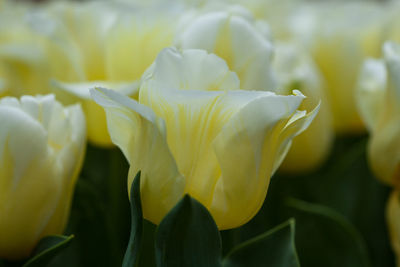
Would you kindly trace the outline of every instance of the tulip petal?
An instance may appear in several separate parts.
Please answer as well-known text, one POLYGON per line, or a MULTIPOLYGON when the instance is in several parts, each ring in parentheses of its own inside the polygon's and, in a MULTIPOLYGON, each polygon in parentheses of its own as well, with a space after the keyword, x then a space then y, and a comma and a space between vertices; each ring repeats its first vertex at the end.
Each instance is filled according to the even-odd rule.
POLYGON ((190 49, 184 50, 181 52, 174 48, 166 48, 160 52, 153 66, 148 70, 144 76, 144 78, 148 78, 147 76, 151 75, 151 78, 158 81, 164 88, 171 88, 189 90, 202 90, 206 91, 221 90, 235 90, 239 89, 239 80, 235 72, 230 71, 225 61, 213 54, 208 54, 205 50, 190 49))
POLYGON ((222 174, 216 185, 213 202, 210 208, 220 229, 232 228, 243 224, 255 215, 261 206, 265 198, 271 176, 285 156, 290 146, 291 139, 307 127, 317 113, 318 109, 306 115, 305 112, 298 112, 291 118, 305 96, 299 95, 284 96, 272 95, 258 98, 243 107, 230 121, 216 138, 214 142, 215 151, 220 165, 222 174))
POLYGON ((383 108, 384 100, 384 96, 386 88, 386 79, 387 73, 384 62, 380 60, 370 59, 365 61, 360 73, 358 84, 356 100, 360 114, 367 127, 369 131, 373 131, 376 126, 379 117, 383 108))
POLYGON ((130 99, 110 90, 98 88, 91 91, 93 99, 106 110, 107 120, 109 132, 112 140, 121 149, 131 165, 129 173, 128 185, 130 185, 135 174, 140 170, 142 174, 141 185, 141 193, 144 213, 144 217, 155 223, 159 223, 163 217, 179 200, 183 195, 185 183, 184 179, 179 172, 175 161, 168 147, 166 136, 165 125, 162 119, 158 118, 150 108, 140 104, 134 100, 130 99))

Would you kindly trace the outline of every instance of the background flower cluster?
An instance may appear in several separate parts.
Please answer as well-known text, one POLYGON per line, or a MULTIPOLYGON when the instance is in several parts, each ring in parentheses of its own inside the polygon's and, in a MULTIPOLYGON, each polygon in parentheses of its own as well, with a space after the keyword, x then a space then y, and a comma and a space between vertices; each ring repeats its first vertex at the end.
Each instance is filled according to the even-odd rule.
MULTIPOLYGON (((204 212, 198 225, 206 226, 210 217, 221 247, 205 249, 207 257, 215 252, 218 265, 261 266, 274 263, 283 266, 400 266, 400 3, 396 1, 307 1, 303 0, 135 1, 22 1, 0 0, 0 266, 39 264, 46 256, 48 266, 129 266, 127 260, 131 255, 139 266, 172 266, 178 262, 170 248, 175 246, 169 235, 178 243, 192 238, 186 250, 194 264, 195 254, 204 250, 190 251, 197 239, 182 229, 179 236, 173 236, 173 228, 182 218, 204 212), (138 257, 129 254, 135 220, 140 217, 140 252, 138 257), (62 249, 44 253, 41 244, 50 244, 48 235, 59 239, 62 249), (289 229, 287 247, 283 248, 284 239, 281 229, 289 229), (187 209, 188 204, 200 207, 191 213, 187 209), (134 183, 139 174, 141 179, 137 188, 134 183), (160 260, 160 249, 168 255, 160 260)), ((189 232, 195 230, 189 220, 186 226, 189 232)), ((212 236, 212 230, 204 230, 203 234, 212 236)))

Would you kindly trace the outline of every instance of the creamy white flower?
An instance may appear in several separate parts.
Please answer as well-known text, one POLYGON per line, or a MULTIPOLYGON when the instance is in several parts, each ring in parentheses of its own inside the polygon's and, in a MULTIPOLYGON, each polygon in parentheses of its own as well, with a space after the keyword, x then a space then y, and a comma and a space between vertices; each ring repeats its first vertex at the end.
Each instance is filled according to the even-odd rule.
POLYGON ((302 6, 298 12, 294 12, 288 25, 291 38, 302 42, 310 51, 325 80, 327 96, 333 113, 335 130, 340 134, 361 133, 365 131, 365 127, 358 114, 356 106, 355 92, 357 87, 357 77, 364 60, 368 57, 379 57, 383 38, 385 19, 385 11, 379 3, 366 3, 360 2, 345 3, 327 2, 312 3, 302 6))
POLYGON ((105 146, 113 145, 107 131, 105 115, 103 109, 93 102, 89 95, 89 89, 95 86, 110 87, 130 97, 137 97, 137 84, 142 74, 152 63, 161 49, 172 44, 175 28, 177 10, 173 8, 160 10, 156 9, 136 8, 132 6, 106 3, 91 3, 73 6, 71 11, 72 19, 65 18, 69 28, 70 36, 77 44, 79 52, 83 79, 65 79, 54 77, 57 81, 53 83, 53 89, 59 99, 64 103, 78 102, 82 104, 87 118, 88 128, 88 140, 96 145, 105 146))
POLYGON ((0 241, 0 258, 16 260, 27 257, 38 241, 43 237, 50 234, 61 234, 67 222, 75 183, 79 173, 83 159, 86 142, 86 133, 84 115, 79 105, 64 107, 51 95, 34 97, 30 96, 24 96, 19 99, 11 97, 0 98, 0 241))
POLYGON ((226 229, 236 227, 245 223, 257 213, 265 198, 271 176, 282 161, 290 146, 292 138, 306 129, 316 114, 317 109, 309 113, 297 110, 304 97, 300 92, 287 96, 277 95, 271 92, 244 90, 239 90, 239 80, 237 74, 232 72, 221 58, 202 50, 184 50, 180 52, 175 49, 164 49, 142 79, 138 101, 123 96, 111 90, 101 89, 92 92, 94 99, 106 109, 108 128, 113 142, 120 147, 130 164, 128 183, 130 185, 135 174, 141 170, 141 193, 144 217, 155 223, 159 223, 169 210, 187 193, 198 200, 208 208, 220 229, 226 229))

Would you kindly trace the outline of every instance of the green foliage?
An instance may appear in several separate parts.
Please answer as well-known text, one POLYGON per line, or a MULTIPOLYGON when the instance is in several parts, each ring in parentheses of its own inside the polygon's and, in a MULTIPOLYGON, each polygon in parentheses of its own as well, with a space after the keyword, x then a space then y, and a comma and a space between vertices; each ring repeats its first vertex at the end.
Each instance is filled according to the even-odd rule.
MULTIPOLYGON (((289 233, 293 236, 294 226, 287 221, 293 217, 296 222, 295 240, 299 260, 302 266, 374 266, 391 267, 395 266, 386 228, 384 213, 389 189, 378 181, 370 172, 366 159, 366 138, 341 138, 336 141, 333 153, 322 168, 312 173, 301 175, 289 175, 277 173, 271 180, 266 200, 260 212, 247 224, 239 228, 220 232, 222 243, 222 254, 211 251, 211 247, 198 249, 217 262, 232 266, 253 266, 258 263, 294 257, 293 241, 288 242, 289 233), (266 255, 281 255, 285 252, 292 256, 274 259, 266 255), (257 243, 264 245, 257 247, 257 243), (251 253, 257 253, 258 257, 251 253)), ((129 202, 126 185, 128 165, 119 149, 101 149, 89 146, 82 174, 76 188, 69 226, 66 233, 76 235, 73 243, 54 259, 49 266, 120 266, 129 240, 129 202)), ((138 266, 156 266, 156 259, 163 259, 163 252, 173 255, 182 249, 181 258, 188 251, 193 251, 196 245, 187 250, 182 246, 166 248, 177 242, 188 242, 188 236, 204 239, 206 235, 215 242, 219 237, 213 229, 203 230, 191 226, 201 223, 192 219, 195 214, 203 214, 204 211, 195 200, 186 198, 185 203, 180 203, 180 209, 187 210, 182 218, 174 208, 175 216, 171 220, 187 222, 184 226, 175 228, 172 222, 161 227, 169 227, 173 232, 162 231, 144 219, 141 245, 135 261, 138 266), (160 236, 166 239, 160 242, 160 236)), ((202 215, 204 219, 210 217, 202 215)), ((267 266, 275 266, 271 263, 267 266)))
POLYGON ((295 199, 288 199, 287 203, 289 208, 293 209, 293 213, 298 223, 297 239, 298 249, 301 261, 304 266, 332 266, 367 267, 371 266, 365 243, 359 232, 348 220, 338 213, 331 209, 325 206, 309 203, 295 199))
POLYGON ((272 177, 265 203, 257 215, 247 224, 237 229, 222 232, 224 253, 228 252, 232 247, 258 235, 277 224, 292 217, 296 218, 296 246, 301 265, 309 267, 320 266, 339 266, 360 266, 360 262, 370 263, 374 266, 395 267, 393 255, 390 246, 384 214, 389 189, 378 181, 370 172, 366 159, 366 138, 346 138, 336 140, 332 154, 324 166, 315 172, 302 175, 290 175, 278 173, 272 177), (289 200, 294 198, 307 202, 313 207, 317 207, 336 215, 330 217, 323 214, 311 213, 292 205, 289 200), (329 250, 334 251, 334 255, 329 254, 329 250), (342 258, 343 262, 337 263, 342 258), (354 246, 349 246, 348 242, 354 246))
POLYGON ((130 222, 129 201, 127 187, 128 164, 118 148, 112 148, 108 149, 100 148, 88 145, 83 168, 76 185, 69 223, 65 233, 75 235, 75 240, 63 254, 58 256, 53 262, 51 266, 64 267, 81 267, 94 266, 98 267, 121 266, 124 255, 129 238, 130 222))
POLYGON ((206 208, 197 201, 186 194, 183 199, 170 211, 162 221, 157 229, 156 244, 156 258, 157 266, 161 267, 174 266, 220 266, 221 248, 221 242, 218 229, 212 217, 206 208))
POLYGON ((40 240, 33 253, 32 258, 27 261, 22 267, 39 267, 48 266, 50 262, 54 259, 54 257, 64 250, 70 243, 73 238, 73 235, 69 236, 47 236, 40 240))
POLYGON ((136 266, 138 262, 138 256, 141 245, 142 240, 143 226, 143 221, 141 201, 140 192, 140 172, 138 172, 133 181, 130 192, 131 200, 130 199, 131 205, 131 232, 129 241, 122 265, 124 267, 129 267, 136 266))
POLYGON ((294 219, 290 219, 267 232, 266 233, 254 238, 239 245, 231 251, 225 259, 223 266, 226 267, 256 266, 285 267, 296 267, 300 266, 296 251, 295 242, 295 223, 294 219))

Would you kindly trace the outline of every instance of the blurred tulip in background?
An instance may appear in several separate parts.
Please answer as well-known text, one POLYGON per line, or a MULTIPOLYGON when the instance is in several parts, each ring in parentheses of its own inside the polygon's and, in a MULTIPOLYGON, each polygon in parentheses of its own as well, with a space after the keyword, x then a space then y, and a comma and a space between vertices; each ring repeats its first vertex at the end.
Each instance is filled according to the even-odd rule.
POLYGON ((38 241, 44 236, 54 234, 62 234, 67 223, 75 185, 83 161, 86 142, 86 132, 84 115, 79 105, 64 107, 54 99, 53 95, 32 97, 24 96, 19 99, 11 97, 0 98, 0 232, 0 258, 12 260, 22 259, 28 256, 38 241))

